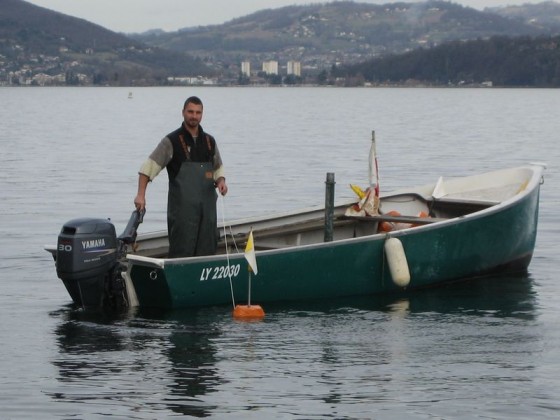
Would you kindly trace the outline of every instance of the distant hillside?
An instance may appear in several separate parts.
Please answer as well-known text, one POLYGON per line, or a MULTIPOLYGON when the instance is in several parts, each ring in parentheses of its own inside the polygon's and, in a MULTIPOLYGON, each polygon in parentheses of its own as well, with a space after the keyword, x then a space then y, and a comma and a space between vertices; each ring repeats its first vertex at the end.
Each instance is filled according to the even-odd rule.
POLYGON ((390 84, 400 85, 404 84, 453 85, 489 84, 493 86, 505 86, 560 87, 560 36, 535 38, 525 37, 514 38, 494 37, 488 40, 456 41, 427 50, 420 49, 409 53, 373 60, 353 66, 337 68, 331 77, 344 77, 346 81, 362 84, 366 81, 377 85, 390 84))
POLYGON ((93 24, 82 19, 76 18, 46 9, 21 0, 0 0, 1 4, 0 13, 0 38, 4 42, 12 41, 26 46, 28 51, 36 53, 57 53, 61 44, 74 50, 84 50, 88 48, 94 48, 100 51, 106 51, 133 46, 139 47, 141 43, 130 39, 123 35, 112 32, 100 26, 93 24))
POLYGON ((217 25, 183 29, 169 33, 159 30, 128 36, 110 31, 92 23, 33 5, 22 0, 0 0, 0 85, 157 85, 194 83, 198 83, 241 84, 268 84, 332 83, 337 76, 348 78, 339 83, 358 84, 365 80, 374 83, 406 83, 410 80, 438 84, 478 83, 489 79, 496 85, 522 85, 557 86, 557 71, 551 67, 557 61, 556 38, 549 38, 560 33, 560 4, 549 1, 538 4, 486 9, 482 12, 447 1, 431 0, 420 3, 403 2, 377 5, 348 1, 338 1, 264 10, 217 25), (278 60, 280 74, 271 76, 260 71, 262 61, 278 60), (287 75, 286 63, 291 60, 301 62, 301 76, 287 75), (241 61, 251 61, 251 76, 241 75, 241 61), (524 66, 524 76, 514 75, 524 66), (195 76, 213 76, 212 81, 195 76))
POLYGON ((552 1, 547 1, 537 4, 526 4, 519 6, 513 6, 486 8, 485 11, 497 14, 503 17, 530 25, 540 30, 550 31, 552 35, 556 34, 560 34, 560 3, 552 1))
POLYGON ((550 34, 548 29, 487 12, 482 12, 450 2, 433 0, 421 3, 394 3, 378 5, 345 1, 268 9, 218 25, 186 29, 171 33, 139 35, 135 38, 149 44, 202 57, 208 62, 217 65, 226 62, 232 63, 251 59, 255 64, 272 59, 282 62, 299 59, 306 68, 325 68, 336 63, 355 63, 388 54, 403 53, 421 47, 433 47, 452 40, 483 39, 498 35, 512 36, 550 34))
POLYGON ((0 77, 8 78, 21 77, 21 71, 40 72, 47 75, 73 78, 70 84, 78 82, 77 78, 88 78, 95 84, 149 84, 160 83, 166 76, 183 75, 187 72, 198 74, 209 74, 208 68, 197 59, 190 57, 184 53, 165 51, 113 32, 86 21, 36 6, 21 0, 0 0, 0 77))

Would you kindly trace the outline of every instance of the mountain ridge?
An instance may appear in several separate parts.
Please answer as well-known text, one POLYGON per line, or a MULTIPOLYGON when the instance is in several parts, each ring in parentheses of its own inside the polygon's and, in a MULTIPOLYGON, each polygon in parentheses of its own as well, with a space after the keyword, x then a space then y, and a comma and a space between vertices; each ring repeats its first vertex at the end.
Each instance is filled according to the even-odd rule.
POLYGON ((267 9, 229 21, 224 24, 182 29, 178 31, 133 37, 148 44, 176 51, 184 51, 204 59, 209 63, 219 65, 220 61, 246 59, 257 62, 275 59, 280 61, 299 60, 310 67, 321 61, 324 68, 326 62, 350 64, 384 55, 404 53, 420 47, 432 47, 448 41, 484 38, 500 35, 514 36, 551 34, 547 28, 535 26, 517 19, 509 19, 496 13, 484 12, 446 1, 430 0, 418 3, 391 3, 383 5, 345 1, 313 4, 304 6, 287 6, 276 9, 267 9))
POLYGON ((163 81, 165 77, 189 69, 199 74, 212 74, 210 70, 197 59, 183 53, 171 52, 145 44, 82 19, 73 17, 19 0, 1 0, 0 17, 0 79, 21 81, 26 72, 41 73, 44 79, 55 76, 73 84, 81 84, 81 80, 87 80, 92 84, 126 85, 131 84, 150 84, 163 81))
POLYGON ((110 31, 96 24, 33 5, 22 0, 0 0, 0 84, 34 84, 151 85, 168 84, 170 79, 179 80, 195 77, 216 77, 220 84, 236 84, 239 80, 241 61, 250 61, 256 69, 265 60, 280 61, 280 72, 288 59, 300 61, 308 82, 325 72, 342 65, 347 66, 422 49, 427 50, 449 42, 477 39, 489 39, 493 36, 550 36, 560 31, 555 25, 556 20, 560 21, 560 4, 550 1, 532 6, 512 7, 482 12, 447 1, 431 0, 420 3, 394 3, 379 5, 348 1, 340 1, 262 10, 249 15, 233 19, 221 25, 187 28, 172 32, 153 30, 143 35, 128 36, 110 31))

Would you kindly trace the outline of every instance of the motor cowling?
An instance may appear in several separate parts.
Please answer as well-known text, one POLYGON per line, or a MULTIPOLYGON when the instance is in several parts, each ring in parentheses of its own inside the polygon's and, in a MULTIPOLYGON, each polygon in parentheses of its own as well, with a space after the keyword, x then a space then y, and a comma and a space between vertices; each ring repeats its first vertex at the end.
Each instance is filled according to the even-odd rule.
POLYGON ((108 280, 114 273, 118 264, 118 242, 114 225, 107 219, 81 218, 72 220, 64 224, 58 237, 56 256, 56 265, 57 275, 61 279, 74 302, 83 307, 102 306, 108 280))

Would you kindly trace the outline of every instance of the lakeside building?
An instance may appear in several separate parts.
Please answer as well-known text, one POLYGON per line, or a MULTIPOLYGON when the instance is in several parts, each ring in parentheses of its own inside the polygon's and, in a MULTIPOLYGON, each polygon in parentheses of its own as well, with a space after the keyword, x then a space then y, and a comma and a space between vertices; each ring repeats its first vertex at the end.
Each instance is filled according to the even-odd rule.
POLYGON ((287 64, 287 74, 290 75, 294 75, 300 77, 301 77, 301 63, 297 61, 288 61, 287 64))
POLYGON ((250 77, 251 75, 251 63, 248 61, 243 61, 241 64, 241 74, 247 77, 250 77))
POLYGON ((278 75, 278 62, 273 60, 269 61, 267 61, 263 62, 262 67, 262 71, 268 75, 278 75))

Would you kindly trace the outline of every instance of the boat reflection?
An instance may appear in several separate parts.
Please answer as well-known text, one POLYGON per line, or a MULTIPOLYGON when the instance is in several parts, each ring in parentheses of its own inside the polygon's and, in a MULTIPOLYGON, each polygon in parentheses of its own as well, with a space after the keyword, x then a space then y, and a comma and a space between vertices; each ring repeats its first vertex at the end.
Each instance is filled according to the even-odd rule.
POLYGON ((59 373, 57 391, 52 393, 53 398, 73 403, 110 399, 133 411, 138 402, 160 407, 164 404, 167 410, 184 415, 199 417, 207 416, 212 408, 200 403, 202 396, 207 395, 222 382, 218 369, 214 367, 216 350, 212 342, 213 338, 220 334, 219 329, 213 327, 202 310, 202 318, 195 312, 185 313, 177 317, 166 314, 151 313, 149 318, 133 310, 123 314, 112 314, 91 312, 67 308, 52 315, 62 318, 55 332, 59 349, 58 355, 53 362, 59 373), (65 387, 69 384, 74 384, 70 389, 65 387))
POLYGON ((451 284, 407 293, 376 296, 355 297, 303 302, 268 304, 265 308, 267 314, 278 311, 287 313, 295 311, 324 313, 351 310, 379 311, 401 315, 426 312, 445 314, 478 315, 484 316, 513 317, 531 319, 535 318, 535 307, 537 303, 537 295, 533 288, 533 280, 528 273, 520 273, 472 279, 451 284))

